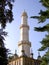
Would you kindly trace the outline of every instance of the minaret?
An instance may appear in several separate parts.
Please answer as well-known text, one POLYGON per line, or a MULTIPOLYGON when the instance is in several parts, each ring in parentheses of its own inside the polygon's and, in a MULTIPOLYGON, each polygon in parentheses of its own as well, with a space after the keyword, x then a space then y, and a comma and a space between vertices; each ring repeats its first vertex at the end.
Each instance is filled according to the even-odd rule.
POLYGON ((19 52, 19 56, 22 56, 23 54, 22 50, 23 52, 24 50, 25 55, 28 57, 30 57, 30 51, 31 43, 29 41, 29 28, 27 19, 28 19, 27 13, 24 11, 21 16, 21 20, 20 31, 20 40, 18 44, 19 52))

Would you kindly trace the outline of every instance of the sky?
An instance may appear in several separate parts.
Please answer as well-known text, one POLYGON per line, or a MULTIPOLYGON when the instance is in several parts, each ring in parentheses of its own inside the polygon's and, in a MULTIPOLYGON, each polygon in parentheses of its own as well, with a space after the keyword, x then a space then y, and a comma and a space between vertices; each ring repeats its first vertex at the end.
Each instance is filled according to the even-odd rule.
MULTIPOLYGON (((16 49, 18 54, 18 43, 20 39, 20 29, 19 28, 21 24, 21 15, 24 10, 27 12, 28 18, 28 23, 30 28, 29 33, 29 39, 31 43, 32 46, 31 46, 34 56, 33 54, 34 58, 37 58, 38 54, 38 50, 41 46, 40 41, 45 37, 45 33, 38 32, 34 31, 34 27, 42 26, 45 24, 38 24, 38 20, 36 19, 32 19, 29 17, 33 16, 38 15, 38 14, 41 9, 44 10, 45 9, 41 4, 40 2, 39 4, 39 0, 15 0, 15 1, 13 5, 13 17, 14 19, 11 24, 9 23, 8 22, 5 30, 8 32, 8 36, 4 39, 6 39, 5 42, 6 47, 10 50, 12 50, 9 52, 14 53, 16 49)), ((40 52, 41 57, 44 53, 45 52, 40 52)))

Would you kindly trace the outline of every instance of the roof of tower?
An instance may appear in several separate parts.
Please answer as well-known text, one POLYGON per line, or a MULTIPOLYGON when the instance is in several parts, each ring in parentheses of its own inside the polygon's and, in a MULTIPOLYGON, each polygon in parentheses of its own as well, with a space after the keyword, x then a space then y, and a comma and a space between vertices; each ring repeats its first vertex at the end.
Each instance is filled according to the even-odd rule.
POLYGON ((28 17, 26 12, 24 11, 21 16, 27 16, 28 17))

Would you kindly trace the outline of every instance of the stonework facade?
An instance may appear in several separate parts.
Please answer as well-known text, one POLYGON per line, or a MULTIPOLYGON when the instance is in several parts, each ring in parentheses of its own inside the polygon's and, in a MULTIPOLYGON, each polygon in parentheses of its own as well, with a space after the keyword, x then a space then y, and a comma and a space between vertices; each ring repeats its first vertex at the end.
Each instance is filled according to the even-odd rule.
MULTIPOLYGON (((30 53, 31 43, 29 40, 29 29, 28 20, 27 22, 28 17, 27 13, 24 11, 21 16, 22 20, 21 18, 20 32, 20 41, 18 43, 18 50, 19 48, 18 52, 19 50, 19 55, 16 54, 16 52, 13 56, 9 57, 9 60, 8 65, 40 65, 40 61, 41 63, 40 58, 36 60, 36 59, 33 58, 33 53, 30 53)), ((39 57, 40 57, 40 56, 39 55, 39 57)))
POLYGON ((34 59, 29 57, 23 56, 19 57, 17 57, 16 59, 16 57, 9 60, 9 64, 7 65, 40 65, 41 61, 39 60, 34 59))

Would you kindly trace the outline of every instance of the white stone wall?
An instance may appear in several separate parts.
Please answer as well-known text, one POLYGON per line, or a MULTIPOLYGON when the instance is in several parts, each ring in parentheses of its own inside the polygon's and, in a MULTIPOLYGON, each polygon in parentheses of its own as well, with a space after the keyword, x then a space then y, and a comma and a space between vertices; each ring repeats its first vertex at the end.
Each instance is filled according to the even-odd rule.
POLYGON ((28 28, 24 27, 25 28, 21 28, 20 33, 20 41, 29 41, 29 32, 28 28))
POLYGON ((28 44, 24 44, 24 49, 25 53, 29 58, 30 56, 30 46, 28 44))
POLYGON ((10 64, 7 65, 23 65, 23 58, 18 58, 20 59, 16 59, 8 63, 10 64))
POLYGON ((30 45, 28 44, 24 44, 26 43, 22 44, 19 46, 18 45, 19 53, 18 51, 19 55, 20 56, 24 55, 22 54, 22 50, 24 50, 24 51, 26 55, 26 56, 30 57, 30 45))
POLYGON ((22 45, 21 45, 19 46, 18 47, 18 51, 19 49, 18 54, 20 57, 22 54, 21 50, 22 52, 22 45))
POLYGON ((27 23, 27 17, 26 16, 22 16, 21 23, 22 24, 26 25, 27 23))

